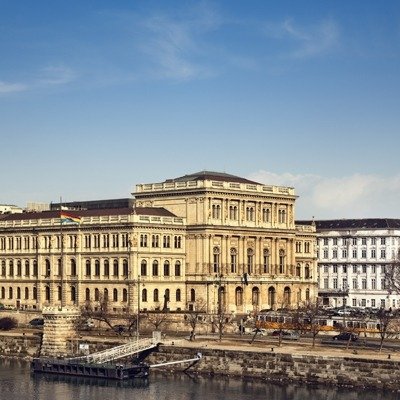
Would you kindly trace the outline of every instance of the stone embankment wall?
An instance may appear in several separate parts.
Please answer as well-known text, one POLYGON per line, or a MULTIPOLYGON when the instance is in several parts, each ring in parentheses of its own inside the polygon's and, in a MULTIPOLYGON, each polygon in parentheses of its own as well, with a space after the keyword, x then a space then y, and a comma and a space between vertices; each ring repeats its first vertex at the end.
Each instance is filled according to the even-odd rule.
MULTIPOLYGON (((197 373, 230 377, 236 377, 274 382, 295 382, 319 385, 330 385, 395 390, 400 390, 400 362, 392 360, 376 360, 348 357, 329 357, 305 355, 295 355, 270 352, 253 352, 209 349, 200 349, 203 359, 189 370, 197 373)), ((192 348, 166 347, 161 346, 159 353, 153 353, 148 360, 151 364, 192 358, 197 352, 192 348)), ((165 367, 171 371, 184 369, 188 364, 165 367)))
MULTIPOLYGON (((160 346, 159 351, 151 354, 147 360, 150 364, 155 364, 193 358, 198 352, 202 352, 202 359, 190 369, 191 372, 205 375, 235 378, 254 379, 278 383, 294 382, 319 385, 326 385, 393 390, 400 391, 400 362, 392 359, 384 359, 376 360, 357 357, 333 357, 287 354, 277 352, 259 351, 261 352, 220 349, 181 347, 176 344, 175 346, 160 346)), ((13 335, 0 333, 0 356, 30 357, 37 356, 40 345, 40 336, 34 335, 13 335)), ((104 338, 98 338, 84 341, 89 344, 90 352, 102 350, 121 344, 118 339, 108 340, 104 338)), ((162 367, 166 371, 183 371, 189 364, 178 364, 162 367)), ((68 345, 72 349, 78 349, 78 344, 76 340, 71 340, 68 345)))

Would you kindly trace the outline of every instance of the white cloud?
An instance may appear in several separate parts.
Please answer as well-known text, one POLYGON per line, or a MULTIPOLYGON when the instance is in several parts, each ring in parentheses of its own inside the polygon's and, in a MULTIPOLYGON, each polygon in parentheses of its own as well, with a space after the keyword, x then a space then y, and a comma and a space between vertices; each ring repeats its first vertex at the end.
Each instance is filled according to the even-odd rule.
POLYGON ((321 22, 313 26, 302 26, 296 25, 292 19, 287 19, 279 24, 267 24, 264 30, 267 36, 277 39, 288 39, 295 43, 295 48, 287 53, 285 54, 289 57, 294 58, 305 58, 314 57, 329 52, 338 45, 340 35, 338 26, 334 21, 330 20, 321 21, 321 22))
POLYGON ((316 219, 343 218, 400 218, 400 174, 389 177, 374 175, 353 174, 349 176, 329 178, 316 175, 295 175, 288 173, 280 174, 264 171, 259 171, 250 175, 248 178, 262 183, 294 187, 298 196, 296 218, 310 218, 314 215, 316 219))
POLYGON ((18 83, 9 83, 2 81, 0 81, 0 94, 11 93, 19 92, 24 91, 28 89, 28 86, 24 84, 18 83))

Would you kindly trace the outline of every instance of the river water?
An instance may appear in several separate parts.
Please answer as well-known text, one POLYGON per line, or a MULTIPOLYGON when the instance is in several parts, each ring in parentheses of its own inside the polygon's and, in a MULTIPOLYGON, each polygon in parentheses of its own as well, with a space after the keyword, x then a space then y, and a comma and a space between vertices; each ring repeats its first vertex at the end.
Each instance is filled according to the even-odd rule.
POLYGON ((400 395, 395 393, 378 391, 366 391, 330 388, 315 388, 304 385, 279 385, 266 383, 242 381, 235 379, 206 378, 192 377, 182 374, 172 376, 158 373, 152 371, 148 380, 134 380, 127 382, 117 382, 101 380, 93 380, 85 378, 76 378, 48 375, 31 375, 29 368, 29 363, 19 360, 0 360, 0 400, 85 400, 89 399, 114 400, 136 399, 143 400, 274 400, 400 400, 400 395))

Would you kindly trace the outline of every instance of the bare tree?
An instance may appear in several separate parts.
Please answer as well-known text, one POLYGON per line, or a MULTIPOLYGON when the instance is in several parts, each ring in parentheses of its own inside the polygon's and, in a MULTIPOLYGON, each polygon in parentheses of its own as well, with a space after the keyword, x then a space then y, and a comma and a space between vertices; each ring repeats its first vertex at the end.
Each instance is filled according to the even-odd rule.
POLYGON ((101 296, 98 302, 86 301, 84 305, 82 306, 81 311, 81 317, 78 321, 78 323, 91 319, 103 322, 107 325, 112 329, 113 327, 112 319, 112 314, 109 310, 108 303, 108 299, 101 296))
POLYGON ((197 300, 196 301, 192 309, 187 311, 184 316, 185 322, 187 324, 191 327, 190 339, 192 342, 195 338, 196 333, 196 329, 199 323, 204 323, 204 317, 206 309, 206 305, 205 301, 201 298, 197 300))
POLYGON ((315 301, 308 300, 300 304, 296 311, 294 313, 294 324, 297 329, 302 332, 310 332, 313 339, 312 343, 312 347, 315 347, 315 341, 318 333, 322 330, 323 326, 320 321, 320 317, 322 309, 322 305, 321 301, 318 297, 315 301))
POLYGON ((147 312, 145 315, 146 319, 150 325, 152 325, 156 331, 160 330, 161 327, 168 322, 168 313, 164 312, 147 312))
POLYGON ((224 311, 225 310, 219 309, 216 315, 212 316, 212 324, 215 326, 219 336, 219 340, 222 341, 222 337, 226 330, 227 326, 232 325, 233 321, 233 317, 232 314, 229 314, 224 311))
POLYGON ((393 313, 391 309, 387 310, 382 308, 377 312, 377 321, 378 319, 377 327, 379 332, 380 338, 380 344, 379 351, 381 352, 383 345, 385 339, 398 334, 399 330, 398 331, 399 325, 399 320, 397 316, 393 313))
POLYGON ((395 293, 400 294, 400 249, 396 257, 392 262, 385 266, 385 283, 389 294, 391 293, 395 293))

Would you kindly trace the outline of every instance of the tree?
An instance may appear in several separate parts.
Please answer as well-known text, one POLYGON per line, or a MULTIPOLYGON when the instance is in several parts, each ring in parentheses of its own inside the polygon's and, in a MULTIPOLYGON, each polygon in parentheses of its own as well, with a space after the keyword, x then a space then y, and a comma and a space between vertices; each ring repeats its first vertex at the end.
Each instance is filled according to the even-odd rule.
POLYGON ((310 332, 313 339, 312 343, 312 347, 315 347, 315 341, 318 334, 321 330, 323 326, 320 321, 320 317, 322 309, 322 305, 321 300, 317 298, 315 301, 308 300, 300 304, 300 305, 294 314, 294 324, 297 329, 302 332, 310 332))
POLYGON ((389 294, 394 293, 400 294, 400 248, 395 259, 385 267, 385 284, 389 294))
POLYGON ((378 322, 377 327, 379 332, 380 338, 380 344, 379 351, 381 352, 383 345, 385 339, 398 333, 399 324, 399 320, 392 311, 391 309, 387 310, 382 308, 378 311, 377 316, 378 322))
POLYGON ((168 321, 168 313, 164 312, 147 312, 145 315, 147 320, 149 324, 153 326, 155 331, 159 331, 164 324, 168 321))
POLYGON ((81 318, 77 320, 77 324, 81 324, 81 323, 90 319, 97 320, 103 322, 107 325, 112 329, 113 329, 112 319, 112 315, 109 311, 108 302, 108 298, 100 297, 99 301, 94 305, 92 301, 86 301, 84 305, 82 306, 81 311, 81 318))
POLYGON ((201 298, 197 300, 196 301, 193 308, 192 309, 187 311, 184 316, 185 320, 185 323, 189 325, 191 327, 191 331, 190 338, 191 341, 195 339, 196 331, 196 329, 199 323, 203 323, 204 322, 204 318, 203 317, 205 313, 206 309, 206 305, 205 301, 201 298))

